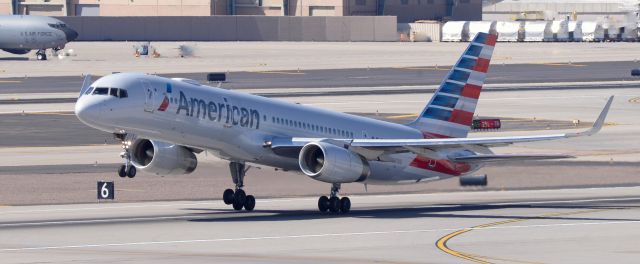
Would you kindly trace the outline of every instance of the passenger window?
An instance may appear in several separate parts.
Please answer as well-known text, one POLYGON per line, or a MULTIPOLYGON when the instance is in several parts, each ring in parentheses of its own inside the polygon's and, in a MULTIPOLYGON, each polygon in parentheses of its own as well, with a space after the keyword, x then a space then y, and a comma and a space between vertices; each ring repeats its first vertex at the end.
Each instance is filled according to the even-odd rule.
POLYGON ((107 95, 109 91, 109 88, 102 87, 98 87, 94 89, 93 94, 96 95, 107 95))
POLYGON ((118 97, 118 89, 116 88, 110 88, 110 93, 109 93, 111 96, 118 97))
POLYGON ((119 97, 122 98, 127 98, 128 96, 128 94, 127 90, 123 89, 119 89, 119 97))

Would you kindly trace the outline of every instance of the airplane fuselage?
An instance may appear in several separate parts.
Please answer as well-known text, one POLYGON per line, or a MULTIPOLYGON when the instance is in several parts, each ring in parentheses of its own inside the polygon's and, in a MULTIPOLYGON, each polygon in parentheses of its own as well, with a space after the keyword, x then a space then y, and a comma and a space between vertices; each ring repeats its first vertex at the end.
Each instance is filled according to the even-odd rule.
POLYGON ((19 54, 23 54, 31 50, 58 49, 63 49, 66 43, 76 38, 77 34, 74 30, 67 27, 62 21, 48 17, 17 15, 9 15, 7 16, 0 16, 0 49, 13 53, 19 54))
MULTIPOLYGON (((98 79, 91 87, 118 88, 127 90, 129 97, 123 98, 107 95, 82 96, 75 109, 92 108, 91 112, 82 112, 77 116, 86 123, 98 129, 109 132, 126 132, 145 138, 163 141, 209 151, 222 158, 233 161, 245 161, 290 170, 299 170, 297 153, 288 156, 265 146, 274 140, 293 137, 353 139, 357 138, 416 139, 423 138, 422 132, 408 126, 291 103, 284 101, 177 80, 142 74, 115 74, 98 79), (100 113, 100 118, 90 115, 100 113)), ((458 176, 476 171, 480 166, 419 158, 411 152, 393 154, 383 161, 370 161, 372 174, 367 179, 367 183, 408 183, 458 176)), ((468 151, 461 149, 449 149, 442 152, 468 151)))

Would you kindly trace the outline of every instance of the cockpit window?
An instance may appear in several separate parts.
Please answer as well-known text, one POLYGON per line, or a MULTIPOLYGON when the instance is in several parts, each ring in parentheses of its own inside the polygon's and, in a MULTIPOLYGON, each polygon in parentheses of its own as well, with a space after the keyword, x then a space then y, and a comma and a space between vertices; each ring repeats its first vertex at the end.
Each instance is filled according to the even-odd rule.
POLYGON ((85 93, 83 94, 87 95, 91 93, 93 91, 94 87, 89 87, 85 93))
POLYGON ((107 95, 109 91, 109 88, 103 87, 98 87, 94 89, 93 94, 96 95, 107 95))
POLYGON ((66 24, 60 23, 48 23, 49 26, 53 28, 59 29, 60 28, 66 28, 66 24))
POLYGON ((118 97, 118 88, 110 88, 110 93, 109 93, 111 96, 118 97))
POLYGON ((123 89, 119 89, 119 98, 127 98, 128 96, 127 90, 123 89))

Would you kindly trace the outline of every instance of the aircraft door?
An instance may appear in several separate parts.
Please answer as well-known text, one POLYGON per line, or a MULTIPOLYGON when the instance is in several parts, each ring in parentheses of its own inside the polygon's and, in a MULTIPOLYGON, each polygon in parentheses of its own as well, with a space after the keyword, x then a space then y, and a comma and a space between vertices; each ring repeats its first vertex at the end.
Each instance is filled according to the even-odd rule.
POLYGON ((140 80, 144 89, 145 93, 145 98, 144 111, 152 113, 154 111, 155 101, 155 95, 156 91, 155 90, 148 81, 144 80, 140 80))

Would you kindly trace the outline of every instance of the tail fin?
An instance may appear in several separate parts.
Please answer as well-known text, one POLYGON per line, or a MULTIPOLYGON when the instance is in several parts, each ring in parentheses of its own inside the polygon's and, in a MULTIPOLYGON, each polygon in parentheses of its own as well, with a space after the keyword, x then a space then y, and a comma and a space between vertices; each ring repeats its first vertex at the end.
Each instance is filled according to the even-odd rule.
POLYGON ((482 33, 478 33, 450 71, 420 115, 416 120, 408 125, 422 131, 425 138, 465 138, 471 128, 472 120, 489 65, 496 41, 497 35, 482 33))

